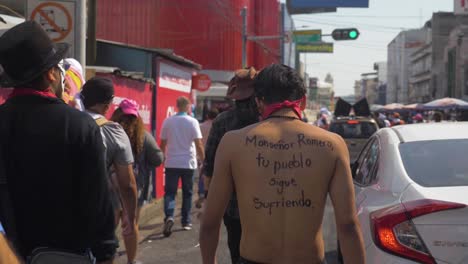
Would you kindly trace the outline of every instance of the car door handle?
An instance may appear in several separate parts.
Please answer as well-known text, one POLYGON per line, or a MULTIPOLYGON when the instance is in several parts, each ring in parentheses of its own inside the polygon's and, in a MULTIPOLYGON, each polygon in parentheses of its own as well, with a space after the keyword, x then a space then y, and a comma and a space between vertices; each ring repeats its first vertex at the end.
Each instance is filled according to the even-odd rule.
POLYGON ((351 141, 350 146, 354 146, 352 147, 356 146, 356 143, 352 142, 351 141))

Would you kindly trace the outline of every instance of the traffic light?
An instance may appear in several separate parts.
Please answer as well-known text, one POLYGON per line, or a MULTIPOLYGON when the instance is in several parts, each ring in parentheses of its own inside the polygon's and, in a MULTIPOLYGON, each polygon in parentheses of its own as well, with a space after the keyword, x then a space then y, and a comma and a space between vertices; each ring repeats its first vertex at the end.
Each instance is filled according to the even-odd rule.
POLYGON ((332 35, 333 39, 338 41, 341 40, 356 40, 359 36, 360 35, 359 31, 355 28, 348 28, 344 29, 337 29, 333 30, 332 35))

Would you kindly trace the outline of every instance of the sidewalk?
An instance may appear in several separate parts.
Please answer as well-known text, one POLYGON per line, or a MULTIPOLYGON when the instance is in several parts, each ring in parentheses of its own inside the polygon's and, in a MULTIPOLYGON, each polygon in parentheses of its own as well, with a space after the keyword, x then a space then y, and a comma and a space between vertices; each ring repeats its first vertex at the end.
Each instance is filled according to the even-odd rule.
MULTIPOLYGON (((161 199, 154 200, 150 203, 143 206, 140 217, 139 222, 139 228, 140 232, 139 239, 139 244, 151 239, 156 234, 162 234, 164 223, 164 198, 159 198, 161 199)), ((125 247, 122 236, 120 224, 116 231, 116 235, 119 240, 119 245, 117 258, 125 258, 125 247)), ((182 192, 183 191, 179 190, 176 197, 176 205, 175 218, 178 219, 180 218, 180 211, 182 203, 182 192)), ((196 191, 197 188, 194 188, 194 192, 192 206, 192 219, 199 215, 201 209, 195 208, 195 203, 198 199, 198 195, 196 191)), ((175 225, 176 226, 180 223, 176 222, 175 225)))

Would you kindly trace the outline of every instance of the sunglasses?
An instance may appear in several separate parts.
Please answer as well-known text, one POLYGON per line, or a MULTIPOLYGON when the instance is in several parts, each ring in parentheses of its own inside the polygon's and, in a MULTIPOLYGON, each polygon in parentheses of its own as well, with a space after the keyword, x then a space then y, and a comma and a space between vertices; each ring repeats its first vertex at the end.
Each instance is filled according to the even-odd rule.
POLYGON ((63 61, 63 60, 57 64, 60 69, 65 71, 65 72, 69 70, 71 66, 72 65, 68 63, 63 61))

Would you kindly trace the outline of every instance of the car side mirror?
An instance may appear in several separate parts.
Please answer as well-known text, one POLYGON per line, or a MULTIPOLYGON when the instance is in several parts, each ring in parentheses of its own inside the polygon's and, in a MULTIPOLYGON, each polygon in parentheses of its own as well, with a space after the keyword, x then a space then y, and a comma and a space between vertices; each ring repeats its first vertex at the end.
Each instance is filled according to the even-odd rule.
POLYGON ((350 166, 351 166, 351 168, 352 178, 355 179, 356 174, 359 163, 356 160, 353 164, 352 162, 350 166))

